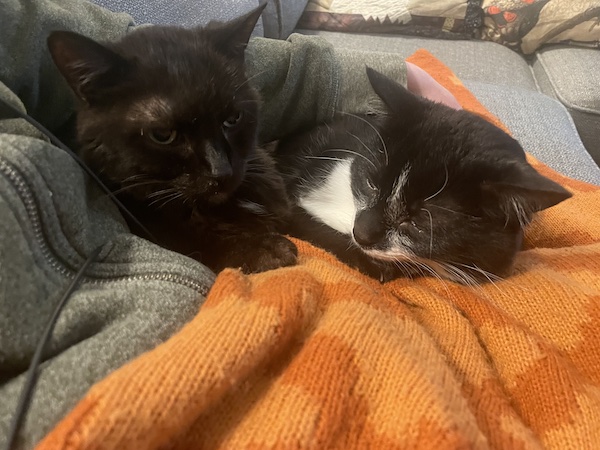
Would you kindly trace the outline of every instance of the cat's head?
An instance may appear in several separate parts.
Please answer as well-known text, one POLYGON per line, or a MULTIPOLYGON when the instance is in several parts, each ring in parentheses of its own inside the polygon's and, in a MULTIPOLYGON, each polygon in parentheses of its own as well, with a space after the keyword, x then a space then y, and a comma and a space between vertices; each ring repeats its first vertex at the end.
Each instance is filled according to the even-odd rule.
POLYGON ((379 151, 372 152, 373 165, 362 158, 355 159, 352 166, 353 192, 357 205, 353 234, 356 242, 366 253, 381 260, 412 261, 425 262, 424 271, 432 269, 448 278, 468 283, 471 278, 484 279, 490 274, 504 276, 510 272, 514 258, 522 243, 523 229, 535 213, 569 198, 571 194, 558 184, 539 174, 526 160, 524 151, 516 140, 483 118, 463 110, 456 110, 417 96, 383 75, 371 69, 367 69, 371 85, 389 110, 380 128, 379 151))
POLYGON ((256 146, 258 98, 245 76, 244 51, 252 31, 263 9, 264 5, 244 16, 227 23, 213 22, 204 27, 189 29, 161 26, 142 27, 131 32, 118 42, 101 44, 73 32, 55 31, 48 37, 48 45, 54 62, 80 101, 77 119, 78 139, 83 160, 114 189, 123 190, 138 200, 162 202, 176 197, 180 201, 218 203, 225 201, 240 184, 245 174, 246 163, 256 146))

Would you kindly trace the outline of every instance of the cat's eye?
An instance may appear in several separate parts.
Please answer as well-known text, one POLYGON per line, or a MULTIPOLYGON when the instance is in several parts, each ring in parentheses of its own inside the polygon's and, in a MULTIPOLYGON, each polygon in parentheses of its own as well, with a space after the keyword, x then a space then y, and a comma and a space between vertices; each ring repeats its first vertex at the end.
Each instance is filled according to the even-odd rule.
POLYGON ((157 144, 162 145, 168 145, 172 143, 176 140, 177 136, 177 131, 168 129, 151 129, 147 131, 142 130, 142 135, 146 134, 150 140, 157 144))
POLYGON ((374 184, 368 177, 366 180, 367 185, 370 189, 374 191, 378 191, 378 189, 374 184))
POLYGON ((223 126, 226 128, 231 128, 237 125, 241 122, 243 116, 243 112, 239 111, 231 115, 223 122, 223 126))

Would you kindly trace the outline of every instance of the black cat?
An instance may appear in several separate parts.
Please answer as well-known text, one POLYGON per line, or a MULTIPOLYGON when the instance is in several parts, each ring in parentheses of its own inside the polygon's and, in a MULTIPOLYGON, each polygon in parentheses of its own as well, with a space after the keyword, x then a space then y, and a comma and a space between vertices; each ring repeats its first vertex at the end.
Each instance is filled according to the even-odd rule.
MULTIPOLYGON (((82 158, 120 198, 161 245, 196 258, 216 271, 228 267, 240 267, 247 272, 256 272, 296 263, 296 250, 294 244, 275 231, 290 210, 283 183, 269 154, 256 148, 257 131, 258 97, 245 74, 244 50, 265 4, 244 16, 227 23, 212 22, 205 27, 191 29, 157 26, 136 29, 117 43, 100 44, 73 32, 56 31, 49 36, 48 45, 54 61, 80 101, 77 119, 77 137, 82 158)), ((143 236, 141 230, 132 222, 131 229, 143 236)))
POLYGON ((403 275, 431 274, 468 284, 508 275, 517 252, 521 246, 524 226, 531 220, 532 214, 567 199, 571 194, 554 182, 542 176, 527 163, 521 146, 504 132, 479 116, 418 97, 388 78, 371 69, 366 69, 371 85, 388 109, 388 115, 342 115, 331 123, 278 143, 277 160, 295 205, 294 215, 288 224, 290 233, 331 251, 343 261, 383 281, 403 275))

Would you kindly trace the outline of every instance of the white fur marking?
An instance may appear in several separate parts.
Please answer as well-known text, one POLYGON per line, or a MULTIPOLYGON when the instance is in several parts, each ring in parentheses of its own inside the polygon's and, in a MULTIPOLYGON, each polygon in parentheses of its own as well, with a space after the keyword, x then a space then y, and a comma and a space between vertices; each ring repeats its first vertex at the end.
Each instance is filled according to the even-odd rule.
POLYGON ((314 218, 342 233, 352 235, 356 211, 356 207, 351 187, 351 169, 352 159, 342 161, 335 165, 330 173, 320 185, 313 190, 308 192, 300 197, 299 202, 300 206, 305 210, 314 218))
POLYGON ((388 199, 388 205, 391 210, 395 212, 399 211, 400 207, 405 204, 403 192, 408 180, 408 175, 410 170, 410 166, 411 165, 407 164, 400 173, 393 186, 392 191, 388 199))

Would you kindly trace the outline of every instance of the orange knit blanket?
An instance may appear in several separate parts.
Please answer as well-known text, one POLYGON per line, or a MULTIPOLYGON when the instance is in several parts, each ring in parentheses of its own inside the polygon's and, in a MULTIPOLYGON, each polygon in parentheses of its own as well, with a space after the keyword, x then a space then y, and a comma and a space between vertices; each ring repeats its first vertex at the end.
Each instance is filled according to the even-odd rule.
MULTIPOLYGON (((513 277, 474 289, 434 279, 399 280, 383 285, 346 267, 321 250, 299 241, 300 265, 247 277, 234 269, 222 272, 197 316, 166 343, 132 361, 95 385, 67 417, 40 443, 38 449, 235 449, 284 448, 348 449, 352 448, 487 449, 600 449, 600 188, 566 178, 532 159, 536 169, 573 191, 574 197, 540 214, 526 233, 525 250, 519 254, 513 277)), ((409 59, 446 86, 465 108, 479 113, 501 126, 447 68, 427 52, 419 51, 409 59)))

